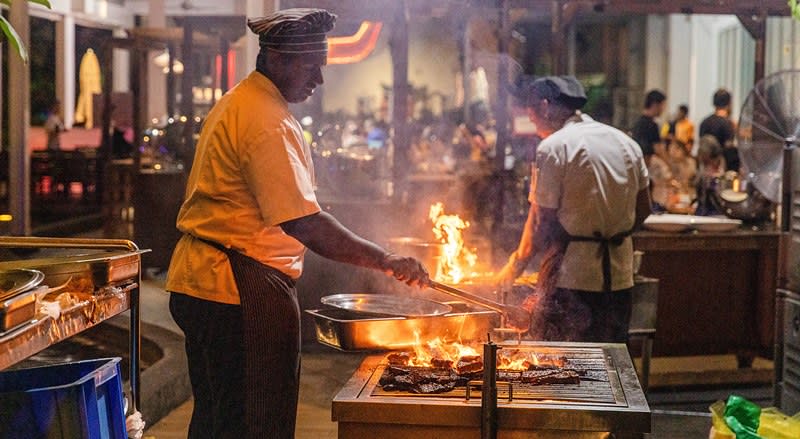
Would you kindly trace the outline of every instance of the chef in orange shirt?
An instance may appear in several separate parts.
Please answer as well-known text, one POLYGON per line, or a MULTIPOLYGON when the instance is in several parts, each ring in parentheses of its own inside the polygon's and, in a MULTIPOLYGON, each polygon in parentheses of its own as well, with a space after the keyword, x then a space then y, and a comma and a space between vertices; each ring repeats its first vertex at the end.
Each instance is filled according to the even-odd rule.
POLYGON ((188 438, 294 438, 299 379, 300 321, 295 283, 302 271, 305 248, 331 259, 387 272, 402 281, 426 285, 429 276, 417 260, 394 255, 375 244, 356 236, 330 215, 321 210, 314 193, 314 177, 310 151, 300 124, 290 112, 287 104, 305 101, 323 81, 321 70, 327 59, 326 33, 334 27, 335 15, 320 9, 288 9, 248 22, 248 26, 259 37, 260 49, 255 70, 220 99, 207 116, 199 138, 183 204, 176 225, 184 234, 174 251, 167 278, 171 313, 185 334, 187 355, 195 403, 188 438))

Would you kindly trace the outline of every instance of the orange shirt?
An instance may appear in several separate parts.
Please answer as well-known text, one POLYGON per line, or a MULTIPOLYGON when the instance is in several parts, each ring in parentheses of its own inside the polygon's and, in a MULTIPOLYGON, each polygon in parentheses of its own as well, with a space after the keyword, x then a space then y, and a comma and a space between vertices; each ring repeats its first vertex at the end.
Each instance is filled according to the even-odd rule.
POLYGON ((188 181, 185 198, 177 219, 177 228, 185 233, 174 250, 167 278, 167 290, 221 303, 239 304, 239 296, 230 266, 224 253, 194 238, 198 237, 217 242, 251 257, 296 279, 301 275, 305 246, 282 231, 279 225, 284 222, 317 213, 320 209, 314 193, 311 154, 300 124, 290 113, 287 103, 273 83, 263 75, 254 71, 225 95, 213 108, 204 123, 197 145, 194 162, 188 181))

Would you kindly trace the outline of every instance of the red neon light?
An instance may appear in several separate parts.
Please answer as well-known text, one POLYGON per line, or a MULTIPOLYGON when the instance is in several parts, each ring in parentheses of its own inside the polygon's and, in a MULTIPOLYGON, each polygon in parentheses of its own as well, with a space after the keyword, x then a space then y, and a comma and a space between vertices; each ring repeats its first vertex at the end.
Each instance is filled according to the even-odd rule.
POLYGON ((382 28, 382 22, 377 22, 363 21, 355 34, 349 36, 337 37, 332 37, 328 39, 328 65, 358 63, 368 57, 374 50, 382 28))
POLYGON ((227 55, 228 69, 228 84, 230 88, 234 83, 235 78, 236 54, 236 50, 229 50, 227 55))

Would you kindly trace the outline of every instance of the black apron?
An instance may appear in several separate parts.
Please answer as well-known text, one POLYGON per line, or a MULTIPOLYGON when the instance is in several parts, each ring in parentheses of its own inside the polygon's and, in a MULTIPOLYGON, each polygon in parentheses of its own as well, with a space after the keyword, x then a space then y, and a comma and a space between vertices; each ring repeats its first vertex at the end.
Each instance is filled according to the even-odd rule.
POLYGON ((589 332, 598 311, 583 300, 580 293, 562 289, 557 287, 561 266, 568 247, 572 242, 597 242, 602 253, 603 293, 590 293, 594 294, 611 294, 612 280, 610 250, 623 244, 626 238, 632 234, 632 230, 620 233, 607 239, 598 233, 593 237, 571 236, 560 224, 556 224, 544 251, 541 263, 536 293, 528 297, 523 306, 531 312, 531 323, 529 333, 533 340, 579 342, 586 341, 592 336, 589 332))
POLYGON ((227 254, 239 294, 242 309, 245 355, 245 421, 248 433, 246 438, 294 438, 299 385, 300 363, 300 313, 294 281, 283 273, 237 251, 215 242, 196 237, 195 238, 227 254))

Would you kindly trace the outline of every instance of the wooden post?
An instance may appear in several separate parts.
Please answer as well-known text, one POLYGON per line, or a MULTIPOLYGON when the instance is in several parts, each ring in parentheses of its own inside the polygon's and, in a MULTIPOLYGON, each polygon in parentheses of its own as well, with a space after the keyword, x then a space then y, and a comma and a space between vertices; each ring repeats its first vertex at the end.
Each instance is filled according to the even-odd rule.
POLYGON ((563 25, 562 26, 563 19, 562 6, 559 0, 552 1, 551 16, 551 69, 553 75, 559 75, 564 73, 564 63, 565 57, 564 50, 566 46, 566 38, 562 31, 563 25))
POLYGON ((194 120, 193 87, 192 80, 194 72, 193 51, 193 25, 191 20, 184 20, 183 29, 182 57, 184 61, 184 70, 181 82, 181 116, 187 117, 184 125, 183 138, 181 149, 184 151, 188 151, 192 149, 194 144, 193 136, 194 132, 194 120))
POLYGON ((508 103, 509 67, 508 49, 511 30, 510 26, 509 5, 508 0, 498 0, 498 23, 497 46, 499 62, 498 61, 497 93, 495 111, 495 118, 497 135, 495 147, 494 178, 494 200, 492 226, 491 234, 494 242, 498 242, 503 229, 506 170, 505 171, 506 153, 506 146, 510 143, 508 103))
POLYGON ((169 43, 167 48, 168 52, 168 69, 166 81, 167 95, 167 100, 166 104, 167 110, 167 117, 170 118, 174 117, 175 113, 176 95, 176 90, 174 66, 173 65, 175 61, 175 48, 173 43, 169 43))
MULTIPOLYGON (((96 183, 95 192, 98 205, 102 206, 104 201, 105 193, 105 169, 110 159, 110 154, 112 147, 111 123, 112 105, 112 93, 114 77, 113 64, 113 54, 114 48, 119 40, 113 39, 105 42, 103 46, 103 65, 101 69, 105 77, 102 85, 103 103, 101 142, 97 155, 96 170, 96 183)), ((138 150, 135 139, 134 141, 134 150, 138 150)))
POLYGON ((766 51, 766 13, 762 12, 758 15, 737 14, 737 17, 744 27, 755 41, 756 45, 755 50, 755 60, 754 83, 756 83, 765 77, 766 51))
POLYGON ((392 124, 394 128, 394 137, 393 172, 395 193, 398 193, 399 186, 404 180, 407 173, 408 154, 410 147, 410 137, 408 121, 408 107, 407 103, 409 94, 408 73, 409 48, 408 33, 408 12, 406 0, 400 0, 392 25, 390 35, 390 48, 393 70, 393 92, 392 124))
MULTIPOLYGON (((13 113, 13 117, 9 117, 9 137, 8 141, 9 151, 9 212, 12 216, 9 233, 13 235, 25 236, 30 234, 30 153, 28 149, 30 118, 30 72, 29 67, 14 51, 9 50, 9 81, 10 86, 8 91, 9 107, 13 113)), ((14 1, 10 3, 9 21, 17 32, 23 46, 30 49, 30 21, 27 1, 14 1)))
MULTIPOLYGON (((221 90, 223 94, 228 91, 230 87, 229 78, 229 71, 228 60, 230 48, 229 41, 224 36, 220 38, 220 51, 221 67, 221 79, 220 77, 221 90)), ((214 91, 214 96, 216 96, 214 91)))

